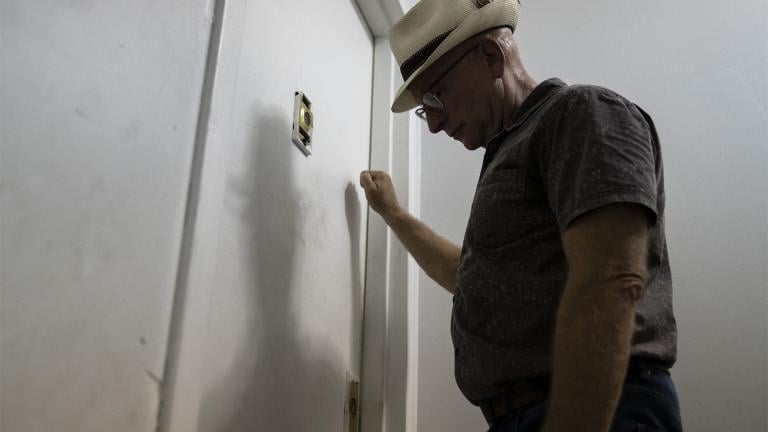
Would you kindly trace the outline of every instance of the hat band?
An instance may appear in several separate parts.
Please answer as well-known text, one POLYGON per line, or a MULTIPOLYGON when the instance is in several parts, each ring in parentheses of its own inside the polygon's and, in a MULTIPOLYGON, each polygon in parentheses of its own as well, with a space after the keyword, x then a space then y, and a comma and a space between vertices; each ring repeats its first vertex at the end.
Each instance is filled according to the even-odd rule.
POLYGON ((404 81, 407 81, 412 74, 426 61, 442 42, 442 41, 446 39, 455 28, 454 28, 438 36, 432 40, 401 64, 400 69, 404 81))

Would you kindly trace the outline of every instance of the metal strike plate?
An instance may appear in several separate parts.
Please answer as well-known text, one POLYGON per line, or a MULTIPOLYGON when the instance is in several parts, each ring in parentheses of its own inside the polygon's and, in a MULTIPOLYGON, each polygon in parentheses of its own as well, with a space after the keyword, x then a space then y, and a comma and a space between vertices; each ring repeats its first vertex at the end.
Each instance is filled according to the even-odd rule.
POLYGON ((346 425, 347 425, 346 432, 359 432, 360 412, 360 385, 359 378, 351 376, 348 371, 347 375, 348 391, 347 402, 345 408, 345 416, 347 420, 346 425))
POLYGON ((311 154, 312 134, 314 118, 311 109, 311 103, 303 92, 296 91, 294 103, 295 103, 293 127, 292 140, 301 151, 307 156, 311 154))

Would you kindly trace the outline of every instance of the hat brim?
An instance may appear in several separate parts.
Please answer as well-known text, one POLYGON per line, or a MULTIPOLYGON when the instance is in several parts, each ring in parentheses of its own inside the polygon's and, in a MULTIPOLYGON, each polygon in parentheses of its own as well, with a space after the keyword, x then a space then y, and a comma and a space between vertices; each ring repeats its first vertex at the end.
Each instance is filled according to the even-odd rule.
POLYGON ((421 104, 413 98, 408 86, 441 57, 464 41, 484 31, 494 28, 508 26, 514 30, 516 26, 518 17, 516 4, 517 0, 495 0, 474 12, 452 31, 449 35, 435 50, 427 59, 401 86, 397 92, 391 108, 392 112, 401 113, 417 107, 421 104))

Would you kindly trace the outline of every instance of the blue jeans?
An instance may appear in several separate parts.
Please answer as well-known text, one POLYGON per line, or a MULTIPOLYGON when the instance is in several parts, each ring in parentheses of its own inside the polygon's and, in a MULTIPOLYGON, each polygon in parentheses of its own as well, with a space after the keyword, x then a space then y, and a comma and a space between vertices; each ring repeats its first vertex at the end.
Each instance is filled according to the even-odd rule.
MULTIPOLYGON (((671 378, 667 371, 647 368, 631 368, 628 373, 623 388, 622 395, 616 410, 610 432, 682 432, 682 428, 677 394, 671 378)), ((537 432, 541 430, 548 406, 547 401, 543 401, 512 411, 494 424, 488 432, 537 432)))

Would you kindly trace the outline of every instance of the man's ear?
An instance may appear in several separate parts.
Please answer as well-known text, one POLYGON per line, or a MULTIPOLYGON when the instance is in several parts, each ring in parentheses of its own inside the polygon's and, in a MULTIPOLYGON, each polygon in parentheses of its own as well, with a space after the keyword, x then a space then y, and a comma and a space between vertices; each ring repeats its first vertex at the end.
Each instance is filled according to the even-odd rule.
POLYGON ((478 43, 479 50, 483 64, 487 69, 493 78, 498 78, 503 75, 505 63, 505 55, 504 51, 497 41, 491 38, 484 38, 478 43))

